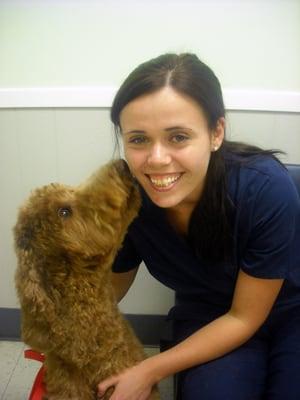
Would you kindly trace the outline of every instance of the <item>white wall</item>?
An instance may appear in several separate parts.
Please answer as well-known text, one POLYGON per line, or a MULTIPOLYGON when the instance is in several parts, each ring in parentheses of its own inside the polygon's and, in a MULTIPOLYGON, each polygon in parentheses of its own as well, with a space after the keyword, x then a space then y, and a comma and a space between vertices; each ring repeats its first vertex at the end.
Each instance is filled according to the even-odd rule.
POLYGON ((151 57, 167 51, 192 51, 214 68, 224 87, 241 88, 245 87, 284 90, 300 90, 300 0, 98 0, 0 0, 0 87, 62 86, 75 85, 118 85, 133 67, 151 57))
MULTIPOLYGON (((13 278, 16 260, 13 251, 11 230, 15 221, 17 208, 32 188, 53 181, 75 184, 88 176, 96 167, 109 159, 113 151, 112 131, 108 114, 109 100, 95 108, 72 108, 72 95, 67 96, 65 105, 51 103, 51 108, 39 108, 47 92, 42 90, 38 103, 26 103, 32 88, 77 87, 117 87, 134 66, 152 57, 167 51, 191 51, 196 53, 214 69, 225 89, 234 90, 271 90, 273 99, 282 98, 282 92, 296 94, 296 107, 273 109, 277 112, 231 111, 228 116, 228 133, 231 138, 250 141, 269 148, 279 147, 288 152, 284 161, 300 163, 300 112, 282 112, 299 110, 300 74, 300 2, 289 0, 186 0, 160 1, 98 0, 38 0, 1 0, 0 8, 0 109, 0 158, 0 307, 16 307, 17 303, 14 291, 13 278), (16 101, 14 108, 8 108, 8 95, 12 88, 25 89, 22 107, 16 101)), ((142 269, 133 288, 122 304, 123 311, 137 313, 165 313, 173 302, 173 294, 152 279, 142 269)), ((251 103, 257 103, 255 95, 251 103)), ((245 106, 235 108, 246 110, 245 106)))

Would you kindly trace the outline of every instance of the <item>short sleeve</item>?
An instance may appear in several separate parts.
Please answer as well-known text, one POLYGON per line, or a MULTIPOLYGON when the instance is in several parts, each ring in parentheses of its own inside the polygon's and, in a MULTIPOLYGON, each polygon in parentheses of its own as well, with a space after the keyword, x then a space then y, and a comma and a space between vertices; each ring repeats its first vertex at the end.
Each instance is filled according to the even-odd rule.
POLYGON ((117 254, 112 267, 113 272, 127 272, 139 266, 142 260, 137 252, 133 242, 129 234, 127 234, 124 240, 121 248, 117 254))
POLYGON ((294 257, 297 226, 299 224, 300 204, 298 194, 294 185, 287 173, 282 168, 276 174, 266 177, 263 183, 259 185, 255 193, 255 183, 250 182, 245 200, 243 206, 244 221, 247 232, 247 237, 240 262, 241 269, 252 276, 271 279, 276 278, 289 279, 294 273, 293 268, 297 267, 293 261, 294 257))

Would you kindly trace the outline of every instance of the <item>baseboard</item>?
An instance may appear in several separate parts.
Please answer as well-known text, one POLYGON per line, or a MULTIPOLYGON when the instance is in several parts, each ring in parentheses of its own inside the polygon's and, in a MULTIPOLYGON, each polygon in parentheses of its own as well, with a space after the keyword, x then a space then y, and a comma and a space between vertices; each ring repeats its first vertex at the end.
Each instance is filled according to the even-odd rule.
POLYGON ((10 308, 0 308, 0 339, 3 340, 20 340, 20 309, 10 308))
MULTIPOLYGON (((132 314, 126 314, 125 317, 131 324, 138 337, 145 346, 158 346, 162 337, 167 337, 169 328, 166 320, 166 316, 162 315, 132 314)), ((21 340, 20 329, 20 320, 21 316, 20 309, 10 308, 0 308, 0 340, 8 340, 17 341, 21 340)))

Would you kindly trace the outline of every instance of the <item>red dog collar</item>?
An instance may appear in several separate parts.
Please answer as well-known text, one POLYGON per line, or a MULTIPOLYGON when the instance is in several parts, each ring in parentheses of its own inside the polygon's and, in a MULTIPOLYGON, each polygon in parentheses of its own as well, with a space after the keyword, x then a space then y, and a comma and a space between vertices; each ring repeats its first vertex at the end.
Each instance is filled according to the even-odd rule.
MULTIPOLYGON (((37 374, 32 387, 29 398, 28 400, 42 400, 43 396, 46 392, 44 382, 45 369, 44 365, 42 365, 37 374)), ((24 357, 28 359, 32 359, 43 363, 45 361, 45 357, 44 354, 42 354, 31 349, 28 349, 24 351, 24 357)))

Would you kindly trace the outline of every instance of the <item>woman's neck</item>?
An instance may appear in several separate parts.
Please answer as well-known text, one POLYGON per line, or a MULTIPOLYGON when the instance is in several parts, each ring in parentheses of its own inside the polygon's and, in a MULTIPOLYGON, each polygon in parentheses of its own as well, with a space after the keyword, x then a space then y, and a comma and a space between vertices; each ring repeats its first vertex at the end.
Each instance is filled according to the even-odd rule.
POLYGON ((190 218, 194 208, 194 205, 190 204, 182 206, 180 206, 166 209, 166 214, 168 222, 177 233, 184 236, 187 236, 190 218))

